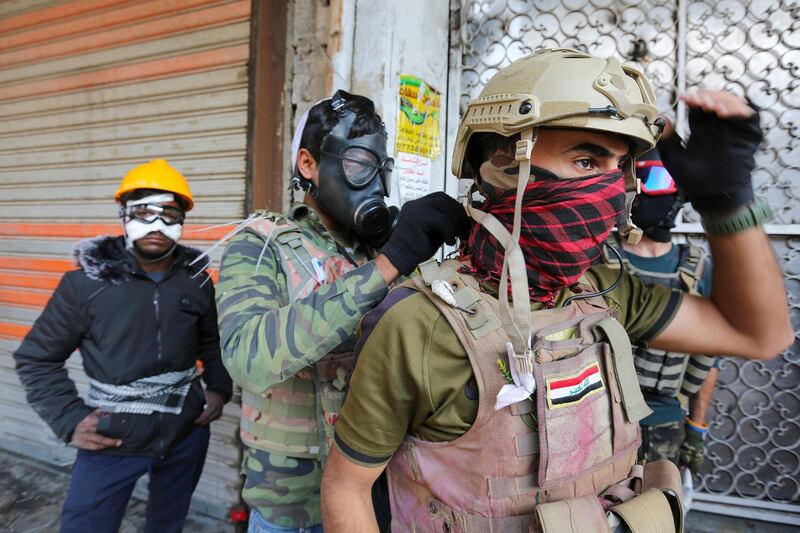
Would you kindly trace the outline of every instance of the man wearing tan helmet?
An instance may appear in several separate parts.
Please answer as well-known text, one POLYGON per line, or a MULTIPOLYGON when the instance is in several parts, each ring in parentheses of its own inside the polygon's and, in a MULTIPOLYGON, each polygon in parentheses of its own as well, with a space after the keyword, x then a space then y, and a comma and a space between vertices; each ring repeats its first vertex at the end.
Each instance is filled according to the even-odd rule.
POLYGON ((692 136, 684 148, 674 133, 658 143, 667 168, 689 162, 672 173, 703 216, 715 262, 714 285, 709 300, 651 285, 603 266, 592 266, 613 226, 633 242, 642 234, 630 221, 630 208, 636 193, 634 158, 655 146, 666 123, 658 116, 649 82, 635 69, 573 50, 545 50, 519 60, 496 74, 466 110, 456 139, 453 173, 475 181, 467 211, 475 222, 457 260, 421 265, 421 276, 399 286, 363 320, 358 363, 335 430, 335 443, 323 479, 323 519, 327 533, 376 531, 368 488, 384 469, 388 472, 393 531, 442 532, 524 531, 567 532, 627 530, 638 532, 683 530, 677 467, 666 461, 636 465, 640 420, 649 413, 638 386, 629 339, 660 349, 767 359, 782 351, 793 339, 781 277, 761 224, 768 214, 764 203, 753 198, 750 176, 761 135, 757 115, 745 100, 728 93, 704 91, 683 97, 689 107, 692 136))
POLYGON ((116 194, 124 236, 100 237, 80 242, 74 251, 78 269, 65 274, 39 319, 14 354, 19 378, 25 387, 28 401, 60 438, 78 449, 61 518, 61 532, 117 532, 137 479, 149 473, 149 499, 146 515, 146 532, 181 532, 193 491, 200 477, 209 441, 209 423, 219 417, 232 392, 232 382, 221 362, 214 289, 204 268, 191 265, 201 252, 178 244, 187 210, 193 209, 193 197, 183 176, 164 160, 155 160, 132 169, 124 178, 116 194), (81 399, 65 367, 66 359, 78 348, 90 385, 87 397, 81 399), (197 369, 196 360, 202 360, 202 372, 197 369))

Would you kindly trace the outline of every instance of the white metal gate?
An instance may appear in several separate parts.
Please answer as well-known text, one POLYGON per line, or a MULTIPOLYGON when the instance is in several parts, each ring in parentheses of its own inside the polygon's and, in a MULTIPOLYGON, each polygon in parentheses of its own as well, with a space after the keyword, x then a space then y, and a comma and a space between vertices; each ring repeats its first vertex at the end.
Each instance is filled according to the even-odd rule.
MULTIPOLYGON (((800 90, 800 6, 795 0, 699 0, 452 0, 451 85, 459 88, 461 112, 499 68, 542 47, 575 47, 603 57, 616 56, 641 67, 655 84, 659 107, 676 113, 680 127, 685 128, 685 111, 676 98, 677 92, 696 86, 727 89, 745 95, 761 109, 766 140, 757 154, 756 193, 769 200, 776 218, 767 228, 784 271, 794 327, 800 331, 800 90)), ((800 341, 779 357, 767 363, 725 358, 709 414, 710 430, 706 464, 696 481, 700 486, 695 509, 800 525, 800 341)), ((702 240, 698 214, 687 208, 677 230, 691 240, 702 240)))

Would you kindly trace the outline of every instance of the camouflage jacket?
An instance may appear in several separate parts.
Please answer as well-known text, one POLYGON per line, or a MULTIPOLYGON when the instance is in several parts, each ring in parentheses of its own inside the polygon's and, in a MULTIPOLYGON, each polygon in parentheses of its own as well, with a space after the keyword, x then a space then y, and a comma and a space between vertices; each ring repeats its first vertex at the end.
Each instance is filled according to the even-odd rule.
MULTIPOLYGON (((374 262, 367 262, 296 301, 290 301, 286 278, 274 253, 280 252, 271 246, 265 247, 265 236, 247 228, 230 241, 223 256, 217 288, 217 300, 223 360, 235 382, 243 388, 258 393, 293 376, 299 371, 321 359, 335 348, 353 338, 357 326, 364 313, 374 307, 386 295, 388 288, 374 262)), ((329 250, 332 254, 341 255, 333 238, 310 208, 301 204, 292 206, 288 216, 303 228, 305 235, 316 244, 329 250)), ((355 252, 352 256, 357 263, 364 263, 365 255, 355 252)))
MULTIPOLYGON (((349 255, 359 266, 327 273, 321 283, 299 281, 281 267, 287 263, 277 254, 286 253, 274 239, 255 228, 264 228, 265 224, 255 224, 230 240, 223 256, 217 291, 217 300, 223 361, 235 382, 244 389, 243 396, 270 395, 270 391, 288 389, 288 396, 297 396, 312 384, 299 378, 313 365, 330 353, 354 345, 354 333, 363 314, 375 306, 386 295, 387 287, 374 262, 366 262, 367 256, 358 250, 349 255)), ((243 466, 246 479, 243 495, 246 502, 257 509, 269 523, 290 528, 308 527, 320 523, 319 496, 321 465, 312 455, 294 452, 292 447, 261 446, 258 439, 243 432, 243 440, 249 445, 243 466)), ((303 238, 341 263, 347 258, 341 247, 319 221, 318 215, 306 205, 294 205, 287 215, 265 214, 266 222, 285 223, 287 218, 302 230, 303 238)), ((281 431, 281 421, 264 426, 272 438, 281 431)), ((253 409, 243 405, 243 423, 253 409)))

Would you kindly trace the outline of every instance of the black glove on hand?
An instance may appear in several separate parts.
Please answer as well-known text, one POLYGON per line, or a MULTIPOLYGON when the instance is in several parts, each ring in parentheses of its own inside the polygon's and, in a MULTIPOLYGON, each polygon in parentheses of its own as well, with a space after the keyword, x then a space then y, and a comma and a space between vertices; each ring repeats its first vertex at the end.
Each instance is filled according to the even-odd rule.
POLYGON ((700 212, 708 213, 729 211, 751 203, 754 197, 751 179, 751 175, 755 165, 754 155, 763 137, 757 111, 748 118, 719 118, 714 112, 707 112, 697 107, 691 107, 689 113, 690 137, 686 147, 682 146, 680 137, 675 133, 658 143, 658 148, 665 166, 679 187, 685 190, 693 206, 700 212))
POLYGON ((466 238, 469 231, 469 220, 463 206, 458 202, 443 192, 435 192, 404 204, 401 209, 398 220, 387 243, 380 250, 402 275, 408 275, 422 262, 430 258, 443 243, 454 245, 457 237, 466 238))

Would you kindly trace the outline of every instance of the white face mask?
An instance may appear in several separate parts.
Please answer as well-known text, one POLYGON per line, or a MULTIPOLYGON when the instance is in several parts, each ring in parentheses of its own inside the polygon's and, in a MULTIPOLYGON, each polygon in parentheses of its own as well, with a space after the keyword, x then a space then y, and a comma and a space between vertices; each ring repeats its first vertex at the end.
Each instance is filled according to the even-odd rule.
MULTIPOLYGON (((154 231, 160 232, 176 244, 182 236, 182 224, 167 225, 160 218, 150 223, 146 223, 135 219, 131 219, 125 222, 123 218, 123 226, 125 234, 127 248, 132 249, 135 241, 154 231)), ((165 202, 174 201, 174 196, 171 192, 149 196, 126 203, 126 206, 149 204, 156 204, 165 202)))
POLYGON ((178 242, 182 234, 182 225, 176 224, 169 226, 159 219, 149 224, 133 219, 124 224, 126 243, 127 248, 131 249, 135 241, 154 231, 158 231, 174 242, 178 242))

